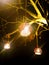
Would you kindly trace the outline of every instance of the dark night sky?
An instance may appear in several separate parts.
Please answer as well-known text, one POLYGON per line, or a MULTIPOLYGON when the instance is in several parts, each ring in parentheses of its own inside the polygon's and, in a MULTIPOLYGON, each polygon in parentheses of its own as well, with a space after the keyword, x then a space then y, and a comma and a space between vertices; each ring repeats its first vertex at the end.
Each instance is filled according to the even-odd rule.
MULTIPOLYGON (((7 65, 7 62, 9 65, 11 64, 12 65, 13 64, 13 65, 19 64, 20 63, 20 64, 30 64, 30 65, 33 65, 35 63, 36 64, 37 63, 38 64, 39 63, 39 64, 47 63, 46 65, 49 63, 49 31, 46 31, 41 34, 41 40, 39 39, 39 42, 41 42, 42 44, 45 43, 44 47, 42 48, 43 49, 43 54, 41 56, 36 56, 34 55, 34 52, 33 52, 36 44, 33 43, 37 43, 35 42, 35 39, 30 42, 28 40, 26 46, 24 45, 25 43, 21 37, 19 39, 15 41, 16 42, 11 44, 11 49, 10 50, 6 50, 4 52, 0 54, 0 65, 2 64, 6 64, 7 65), (21 43, 20 41, 22 41, 21 43)), ((6 11, 5 10, 0 11, 0 17, 2 17, 0 18, 0 44, 2 45, 0 46, 0 51, 1 51, 3 44, 1 44, 2 41, 2 37, 7 33, 11 32, 12 31, 16 29, 16 24, 7 24, 6 26, 3 25, 2 27, 2 24, 5 24, 6 22, 1 20, 1 18, 2 18, 8 21, 8 22, 13 22, 14 21, 15 22, 16 21, 16 17, 19 21, 21 21, 21 18, 22 16, 25 15, 24 12, 27 14, 27 15, 25 16, 30 17, 30 15, 28 15, 25 11, 22 11, 22 10, 18 10, 19 14, 17 13, 15 8, 12 8, 10 10, 6 9, 6 11), (21 15, 21 14, 23 14, 21 15), (19 15, 19 16, 18 15, 19 15), (17 16, 18 16, 18 17, 17 16)), ((39 0, 45 11, 45 14, 44 15, 42 14, 43 16, 46 17, 46 10, 48 10, 49 13, 49 10, 48 7, 49 7, 49 4, 46 1, 39 0)), ((30 7, 28 7, 30 11, 31 10, 32 11, 32 8, 30 9, 30 7)), ((48 15, 47 20, 49 19, 49 15, 48 15)), ((12 36, 15 37, 15 35, 12 36)), ((18 37, 16 36, 16 37, 18 37)), ((0 6, 1 7, 1 6, 0 6)), ((42 13, 42 12, 41 12, 42 13)), ((49 24, 49 23, 48 24, 49 24)), ((18 25, 17 25, 18 26, 18 25)), ((16 33, 17 34, 17 33, 16 33)))

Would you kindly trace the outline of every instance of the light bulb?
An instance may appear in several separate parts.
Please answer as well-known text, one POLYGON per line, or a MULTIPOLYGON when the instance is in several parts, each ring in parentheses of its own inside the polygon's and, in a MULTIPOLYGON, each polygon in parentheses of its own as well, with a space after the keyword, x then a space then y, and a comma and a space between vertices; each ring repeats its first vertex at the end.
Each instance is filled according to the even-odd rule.
POLYGON ((35 48, 34 51, 35 55, 41 55, 42 53, 42 49, 40 48, 35 48))
POLYGON ((4 49, 10 49, 10 43, 9 45, 8 43, 4 45, 4 49))
POLYGON ((20 30, 20 35, 24 37, 26 37, 30 35, 32 31, 32 28, 30 24, 26 23, 25 23, 21 25, 20 30), (24 25, 24 26, 23 27, 23 25, 24 25))

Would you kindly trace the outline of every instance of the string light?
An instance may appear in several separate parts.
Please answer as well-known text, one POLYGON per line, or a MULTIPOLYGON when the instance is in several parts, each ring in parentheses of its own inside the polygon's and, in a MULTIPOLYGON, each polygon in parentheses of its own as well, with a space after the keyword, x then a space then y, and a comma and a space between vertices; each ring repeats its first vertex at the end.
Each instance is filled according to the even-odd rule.
POLYGON ((32 31, 32 28, 30 24, 29 23, 25 23, 21 25, 20 26, 20 35, 24 37, 26 37, 30 35, 32 31))
POLYGON ((34 51, 35 55, 41 55, 42 53, 42 49, 40 48, 35 48, 34 51))
POLYGON ((11 44, 7 43, 4 45, 4 49, 10 49, 10 45, 11 44))

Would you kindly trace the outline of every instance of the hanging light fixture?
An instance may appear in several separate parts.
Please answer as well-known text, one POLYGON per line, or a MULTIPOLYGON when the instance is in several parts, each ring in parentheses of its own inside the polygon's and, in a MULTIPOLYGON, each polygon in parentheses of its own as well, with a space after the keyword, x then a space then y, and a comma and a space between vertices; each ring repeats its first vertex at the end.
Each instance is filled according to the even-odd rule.
POLYGON ((42 49, 40 48, 35 48, 34 51, 35 55, 41 55, 42 53, 42 49))
POLYGON ((20 25, 19 30, 20 28, 20 35, 24 37, 26 37, 30 35, 32 31, 32 28, 30 24, 28 23, 22 23, 24 24, 20 25))
POLYGON ((10 49, 10 45, 11 44, 7 43, 4 45, 4 49, 10 49))

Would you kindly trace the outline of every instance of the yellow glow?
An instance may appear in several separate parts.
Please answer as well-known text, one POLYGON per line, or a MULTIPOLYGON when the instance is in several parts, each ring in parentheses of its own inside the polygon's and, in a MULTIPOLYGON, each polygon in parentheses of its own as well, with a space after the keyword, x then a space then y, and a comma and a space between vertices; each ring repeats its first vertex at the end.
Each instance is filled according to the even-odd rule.
POLYGON ((38 18, 36 19, 31 21, 30 24, 36 23, 41 25, 45 24, 48 25, 48 24, 45 18, 38 18))
POLYGON ((32 5, 35 9, 38 15, 36 16, 38 17, 42 17, 42 16, 39 10, 33 0, 30 0, 30 1, 32 5))
POLYGON ((39 20, 39 23, 44 24, 48 25, 47 24, 47 22, 45 18, 40 18, 36 20, 38 24, 38 22, 39 20))
POLYGON ((4 45, 4 49, 10 49, 10 43, 9 45, 8 43, 4 45))
POLYGON ((34 51, 35 55, 41 55, 42 53, 42 52, 41 48, 35 48, 34 51))
POLYGON ((30 35, 31 32, 29 30, 29 26, 25 26, 25 27, 21 32, 20 34, 23 36, 27 36, 30 35))
MULTIPOLYGON (((35 21, 33 19, 31 23, 31 25, 32 23, 43 23, 43 24, 49 25, 47 23, 46 19, 42 17, 42 16, 39 10, 37 7, 35 2, 35 4, 33 0, 30 0, 31 3, 32 5, 35 9, 37 13, 37 16, 34 17, 37 17, 37 19, 35 21)), ((40 5, 39 5, 41 7, 40 5)), ((34 16, 34 15, 33 16, 34 16)))
POLYGON ((27 23, 23 23, 25 24, 22 24, 20 28, 21 30, 20 31, 20 35, 26 37, 30 35, 32 30, 31 25, 27 23), (23 27, 23 25, 24 25, 24 26, 23 27))

